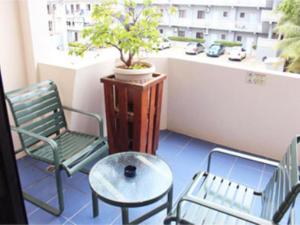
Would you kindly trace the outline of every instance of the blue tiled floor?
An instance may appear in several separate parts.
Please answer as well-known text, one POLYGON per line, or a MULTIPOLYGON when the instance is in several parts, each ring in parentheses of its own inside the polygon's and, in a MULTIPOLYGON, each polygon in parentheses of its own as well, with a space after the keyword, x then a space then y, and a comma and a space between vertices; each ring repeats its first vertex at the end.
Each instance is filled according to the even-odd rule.
MULTIPOLYGON (((91 196, 87 176, 79 173, 70 178, 64 173, 63 177, 65 204, 65 210, 60 217, 53 216, 36 207, 30 203, 26 202, 26 208, 29 221, 30 224, 65 224, 69 225, 84 224, 121 224, 121 216, 120 209, 100 202, 100 214, 98 218, 92 218, 92 211, 91 196)), ((207 158, 209 151, 218 146, 217 145, 176 133, 164 130, 160 134, 160 144, 157 154, 169 164, 173 172, 174 178, 174 202, 179 198, 196 172, 204 169, 207 165, 207 158)), ((216 174, 224 176, 259 190, 263 189, 272 174, 272 168, 265 165, 235 158, 227 156, 214 155, 211 171, 216 174)), ((53 174, 46 171, 47 165, 28 158, 24 158, 18 161, 18 165, 23 189, 48 202, 52 205, 56 205, 57 201, 53 174)), ((142 224, 160 224, 165 215, 165 210, 157 215, 142 224)), ((138 208, 130 210, 130 218, 134 218, 149 209, 149 207, 138 208)), ((258 205, 254 203, 253 208, 255 211, 259 210, 258 205)))

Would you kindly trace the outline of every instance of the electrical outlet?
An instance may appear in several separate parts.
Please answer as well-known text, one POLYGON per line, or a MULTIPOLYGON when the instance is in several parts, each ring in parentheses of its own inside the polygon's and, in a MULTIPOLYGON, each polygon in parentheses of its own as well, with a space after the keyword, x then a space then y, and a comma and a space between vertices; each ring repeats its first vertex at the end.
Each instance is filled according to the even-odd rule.
POLYGON ((249 72, 246 77, 246 82, 250 84, 259 85, 264 85, 266 81, 266 75, 253 72, 249 72))

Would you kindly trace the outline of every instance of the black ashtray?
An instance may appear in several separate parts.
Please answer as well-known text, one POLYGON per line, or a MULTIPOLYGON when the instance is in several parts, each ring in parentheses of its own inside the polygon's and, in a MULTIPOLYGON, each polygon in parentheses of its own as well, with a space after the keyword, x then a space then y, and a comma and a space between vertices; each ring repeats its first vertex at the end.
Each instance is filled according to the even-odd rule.
POLYGON ((124 175, 127 177, 135 177, 136 173, 136 167, 132 165, 129 165, 125 167, 124 170, 124 175))

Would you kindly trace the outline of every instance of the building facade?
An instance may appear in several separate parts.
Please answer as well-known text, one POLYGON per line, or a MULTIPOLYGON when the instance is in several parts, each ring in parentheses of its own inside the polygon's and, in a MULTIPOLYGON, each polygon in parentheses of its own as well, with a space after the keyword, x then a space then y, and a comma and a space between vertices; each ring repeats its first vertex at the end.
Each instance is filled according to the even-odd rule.
POLYGON ((257 38, 277 38, 273 31, 278 18, 273 12, 279 3, 280 0, 188 0, 184 1, 176 0, 158 0, 154 2, 160 8, 164 15, 159 28, 163 36, 178 36, 196 38, 201 38, 205 39, 206 44, 209 45, 218 40, 241 42, 246 49, 251 49, 257 42, 257 38), (177 9, 175 14, 169 14, 167 9, 171 6, 176 7, 177 9))
MULTIPOLYGON (((241 42, 248 51, 257 43, 258 38, 276 38, 276 35, 272 32, 279 18, 272 13, 281 0, 187 0, 183 1, 179 0, 156 0, 152 3, 159 7, 163 15, 159 29, 163 36, 176 36, 196 38, 204 38, 207 46, 218 40, 241 42), (170 14, 168 9, 172 6, 177 9, 175 14, 170 14)), ((49 29, 52 37, 59 47, 63 49, 66 44, 73 41, 78 41, 80 38, 80 31, 91 22, 90 18, 92 5, 100 2, 96 0, 48 0, 49 29)), ((142 7, 142 0, 137 0, 138 7, 142 7)))

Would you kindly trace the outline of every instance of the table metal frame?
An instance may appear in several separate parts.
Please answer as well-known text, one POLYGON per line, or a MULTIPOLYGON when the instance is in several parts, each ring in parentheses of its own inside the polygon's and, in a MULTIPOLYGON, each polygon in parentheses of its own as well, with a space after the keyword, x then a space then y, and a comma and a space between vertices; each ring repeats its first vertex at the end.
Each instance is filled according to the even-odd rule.
POLYGON ((173 183, 167 191, 160 195, 155 198, 143 202, 133 203, 126 203, 118 201, 113 201, 109 199, 103 197, 97 193, 91 188, 92 192, 93 218, 97 217, 99 214, 99 206, 98 199, 99 199, 111 205, 121 207, 122 217, 122 224, 125 225, 138 224, 142 222, 156 214, 165 209, 167 209, 167 214, 171 213, 173 198, 173 183), (167 201, 159 206, 146 213, 130 222, 129 221, 129 215, 128 208, 132 208, 144 206, 149 205, 158 201, 161 199, 167 195, 167 201))

